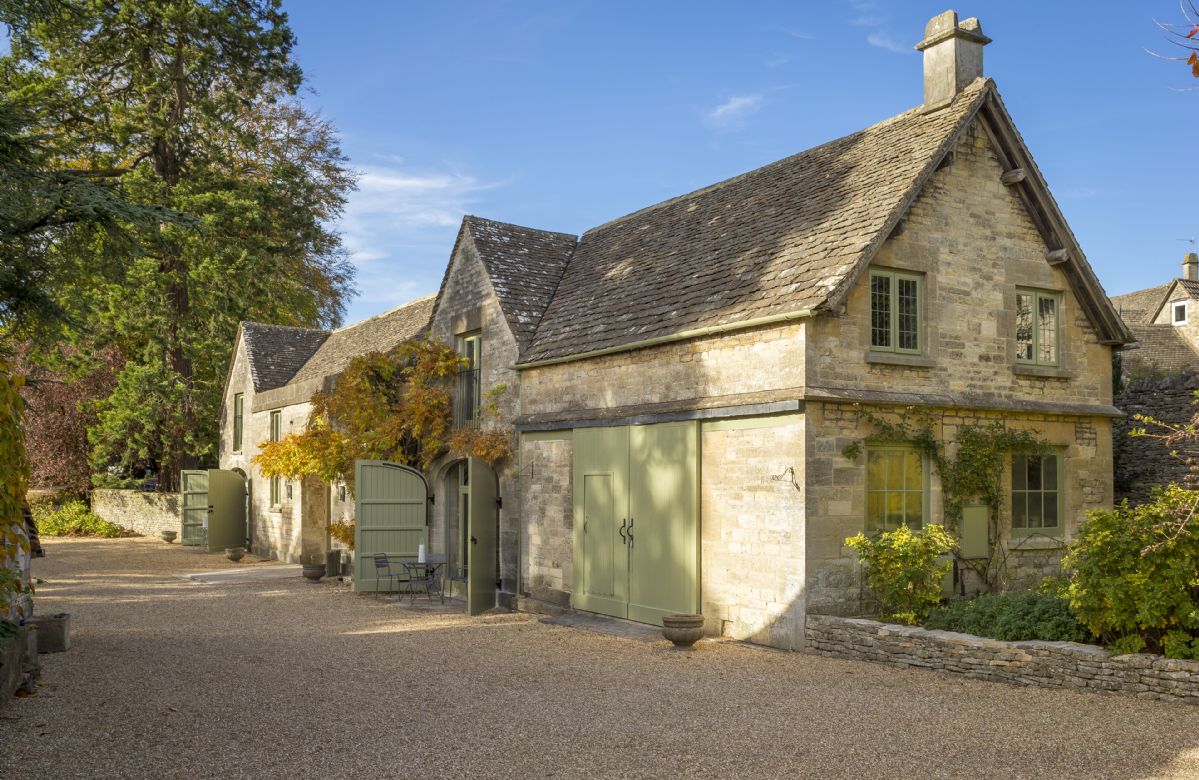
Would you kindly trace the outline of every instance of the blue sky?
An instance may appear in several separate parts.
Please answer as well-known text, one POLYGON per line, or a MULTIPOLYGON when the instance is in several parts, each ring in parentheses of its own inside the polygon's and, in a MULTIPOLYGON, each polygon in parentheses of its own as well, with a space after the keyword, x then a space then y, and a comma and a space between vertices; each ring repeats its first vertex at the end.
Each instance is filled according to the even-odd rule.
MULTIPOLYGON (((913 49, 928 18, 948 8, 947 0, 828 0, 824 2, 634 2, 565 0, 426 3, 284 0, 299 42, 297 56, 315 93, 305 98, 340 128, 345 151, 363 178, 340 227, 359 271, 360 294, 350 305, 347 321, 355 321, 437 288, 463 212, 574 234, 636 209, 723 179, 851 132, 921 103, 921 57, 913 49)), ((1199 107, 1199 84, 1182 64, 1158 60, 1144 50, 1172 51, 1152 20, 1181 21, 1176 0, 1050 2, 975 0, 955 6, 961 17, 978 16, 993 42, 986 50, 986 73, 992 77, 1109 295, 1147 287, 1177 274, 1187 237, 1199 236, 1199 221, 1190 173, 1199 107)))

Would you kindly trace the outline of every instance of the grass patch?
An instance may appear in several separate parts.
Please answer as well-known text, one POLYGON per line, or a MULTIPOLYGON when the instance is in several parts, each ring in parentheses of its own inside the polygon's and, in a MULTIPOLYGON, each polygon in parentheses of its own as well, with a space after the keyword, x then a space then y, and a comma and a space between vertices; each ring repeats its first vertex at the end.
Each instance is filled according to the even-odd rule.
POLYGON ((1065 601, 1055 596, 1029 592, 1008 594, 982 593, 969 600, 959 601, 935 609, 924 622, 924 628, 959 632, 1006 641, 1044 640, 1094 643, 1093 637, 1074 617, 1065 601))

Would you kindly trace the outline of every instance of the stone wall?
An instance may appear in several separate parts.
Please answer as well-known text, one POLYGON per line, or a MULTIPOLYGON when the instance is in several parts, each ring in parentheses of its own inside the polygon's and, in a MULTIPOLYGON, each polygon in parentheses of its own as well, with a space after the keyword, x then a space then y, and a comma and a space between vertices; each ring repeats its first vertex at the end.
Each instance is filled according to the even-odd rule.
POLYGON ((98 489, 92 491, 91 502, 93 513, 110 522, 146 536, 158 536, 163 529, 181 532, 180 494, 176 493, 150 493, 134 490, 98 489))
POLYGON ((805 550, 804 483, 804 416, 794 414, 768 418, 753 418, 705 423, 701 428, 701 600, 709 634, 726 636, 787 649, 797 649, 803 643, 805 550))
POLYGON ((807 651, 822 655, 945 671, 973 678, 1035 687, 1064 688, 1127 694, 1146 698, 1199 703, 1199 662, 1169 659, 1145 654, 1114 656, 1101 647, 1069 642, 1006 642, 957 633, 881 623, 870 620, 811 615, 806 623, 807 651))
POLYGON ((1189 421, 1197 411, 1194 394, 1199 388, 1199 373, 1189 373, 1161 379, 1148 378, 1131 381, 1114 403, 1129 416, 1118 424, 1115 440, 1116 451, 1116 501, 1128 499, 1135 504, 1148 500, 1151 488, 1173 482, 1182 482, 1188 470, 1183 461, 1170 455, 1173 448, 1185 457, 1199 457, 1199 442, 1187 446, 1168 446, 1158 439, 1146 437, 1129 437, 1126 432, 1133 427, 1145 427, 1151 432, 1159 430, 1133 420, 1133 415, 1142 414, 1175 424, 1183 424, 1189 421))
POLYGON ((542 435, 527 435, 521 436, 522 514, 527 520, 524 533, 522 556, 523 564, 520 596, 560 607, 568 607, 573 581, 573 509, 572 474, 572 433, 568 431, 546 438, 542 435))

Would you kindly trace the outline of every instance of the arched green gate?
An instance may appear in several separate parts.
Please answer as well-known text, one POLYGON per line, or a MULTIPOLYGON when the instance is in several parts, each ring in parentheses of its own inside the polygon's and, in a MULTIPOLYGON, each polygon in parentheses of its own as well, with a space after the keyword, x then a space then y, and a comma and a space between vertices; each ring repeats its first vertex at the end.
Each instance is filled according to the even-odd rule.
POLYGON ((417 559, 419 545, 424 544, 428 550, 429 493, 427 482, 421 472, 403 465, 382 461, 357 461, 355 471, 355 552, 354 587, 356 592, 369 592, 395 590, 395 583, 380 582, 376 575, 373 555, 384 552, 393 563, 392 571, 399 569, 397 562, 402 559, 417 559))

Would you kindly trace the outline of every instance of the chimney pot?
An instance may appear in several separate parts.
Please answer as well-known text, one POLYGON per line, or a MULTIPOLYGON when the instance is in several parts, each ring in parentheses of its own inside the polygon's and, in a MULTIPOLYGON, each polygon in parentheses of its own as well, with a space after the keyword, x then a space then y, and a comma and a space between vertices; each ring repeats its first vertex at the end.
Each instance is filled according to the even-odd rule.
POLYGON ((1199 254, 1192 252, 1186 254, 1182 263, 1183 269, 1183 278, 1188 280, 1199 281, 1199 254))
POLYGON ((931 19, 926 26, 925 37, 915 48, 924 54, 924 107, 931 107, 951 100, 958 92, 983 75, 983 47, 992 41, 982 33, 981 25, 977 18, 966 19, 959 24, 956 12, 949 10, 931 19))

